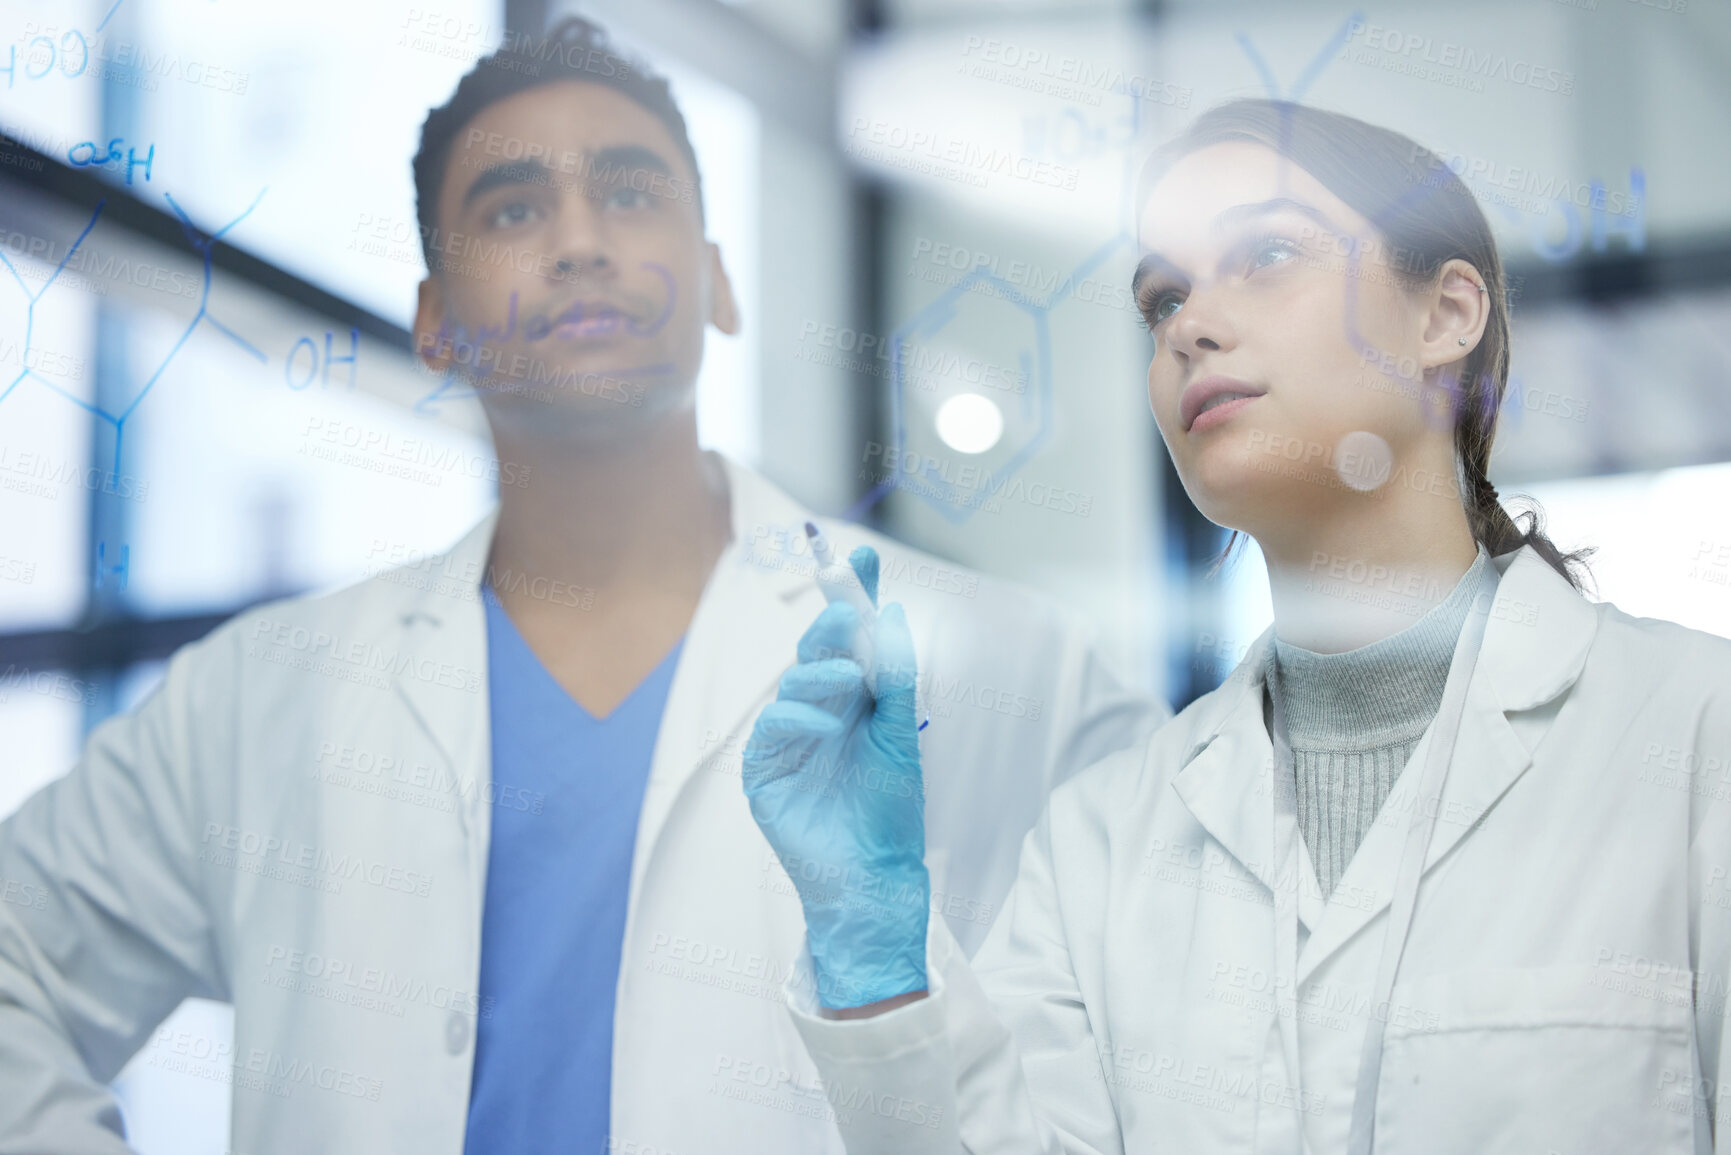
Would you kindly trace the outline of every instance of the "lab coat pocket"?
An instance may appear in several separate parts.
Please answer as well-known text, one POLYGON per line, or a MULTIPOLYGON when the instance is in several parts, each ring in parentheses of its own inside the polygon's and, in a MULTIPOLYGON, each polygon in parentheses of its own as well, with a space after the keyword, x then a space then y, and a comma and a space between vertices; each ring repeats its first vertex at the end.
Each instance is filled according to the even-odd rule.
POLYGON ((1610 972, 1585 966, 1461 972, 1425 978, 1395 987, 1388 1014, 1376 1120, 1377 1155, 1436 1153, 1573 1155, 1691 1152, 1695 1109, 1690 975, 1671 975, 1666 982, 1626 983, 1610 972))

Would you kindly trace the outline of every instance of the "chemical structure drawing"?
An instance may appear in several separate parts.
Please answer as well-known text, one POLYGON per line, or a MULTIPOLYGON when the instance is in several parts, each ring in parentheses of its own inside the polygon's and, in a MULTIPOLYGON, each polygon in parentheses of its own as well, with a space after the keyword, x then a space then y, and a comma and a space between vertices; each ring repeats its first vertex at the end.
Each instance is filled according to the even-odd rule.
POLYGON ((166 201, 178 219, 185 237, 202 258, 202 280, 197 311, 130 401, 118 413, 85 400, 33 369, 30 364, 37 306, 54 285, 97 224, 106 205, 106 198, 98 202, 88 222, 44 283, 33 292, 9 257, 0 250, 0 261, 27 298, 24 339, 20 359, 21 370, 0 392, 0 405, 27 380, 48 389, 112 427, 114 438, 113 467, 108 477, 116 485, 123 475, 122 456, 126 423, 155 388, 174 359, 201 324, 207 324, 238 345, 263 364, 269 360, 265 354, 210 313, 209 301, 212 279, 212 256, 216 244, 232 229, 250 215, 264 195, 263 188, 247 208, 213 233, 202 233, 171 196, 165 193, 166 201))
MULTIPOLYGON (((90 39, 77 29, 69 29, 60 36, 58 43, 49 35, 36 35, 27 42, 22 76, 28 81, 40 81, 55 70, 57 64, 63 58, 69 61, 71 44, 75 41, 80 51, 80 62, 76 71, 71 71, 64 62, 59 64, 61 73, 71 80, 82 76, 90 66, 90 39), (40 71, 30 71, 30 65, 39 45, 48 48, 48 59, 40 71)), ((5 76, 8 90, 14 86, 19 76, 20 61, 15 43, 7 46, 6 64, 0 67, 0 74, 5 76)), ((92 35, 100 36, 124 0, 114 0, 92 35)))
MULTIPOLYGON (((895 489, 907 490, 953 524, 964 523, 1002 491, 1051 438, 1054 428, 1054 380, 1050 348, 1050 319, 1052 311, 1076 295, 1077 289, 1119 253, 1136 253, 1132 202, 1137 167, 1130 150, 1140 142, 1139 104, 1132 93, 1120 93, 1131 96, 1132 128, 1115 150, 1123 152, 1118 229, 1092 251, 1050 291, 1037 299, 993 270, 976 266, 891 333, 889 341, 891 432, 895 460, 922 462, 918 471, 898 471, 880 479, 843 514, 848 521, 858 521, 895 489), (982 293, 1005 302, 1017 316, 1006 317, 1006 327, 1028 325, 1031 344, 1016 357, 1032 387, 1021 396, 1025 417, 1030 407, 1038 411, 1031 431, 996 468, 983 472, 976 485, 960 486, 949 478, 942 462, 908 452, 906 402, 910 376, 907 354, 911 347, 937 338, 955 319, 963 301, 982 293)), ((1344 47, 1354 25, 1363 23, 1362 13, 1353 12, 1308 64, 1289 92, 1283 92, 1268 64, 1245 33, 1236 38, 1272 99, 1298 101, 1344 47)))
MULTIPOLYGON (((1136 253, 1132 203, 1135 168, 1130 150, 1140 142, 1139 124, 1115 148, 1124 152, 1119 230, 1089 254, 1043 298, 1037 299, 988 268, 975 267, 895 330, 889 340, 892 459, 912 466, 879 479, 843 516, 858 522, 893 490, 907 490, 953 524, 965 522, 990 502, 1053 436, 1054 382, 1050 353, 1050 315, 1096 271, 1121 252, 1136 253), (996 468, 981 472, 977 485, 958 486, 947 477, 947 464, 928 455, 909 454, 906 409, 910 373, 906 355, 910 347, 934 340, 951 324, 968 293, 993 295, 1011 307, 1005 330, 1031 325, 1031 348, 1020 355, 1033 386, 1022 405, 1037 404, 1039 417, 1032 431, 996 468)), ((1608 211, 1606 187, 1599 179, 1589 183, 1586 204, 1565 195, 1540 197, 1537 211, 1523 211, 1508 203, 1482 170, 1490 166, 1478 159, 1439 153, 1439 158, 1512 226, 1525 223, 1533 254, 1553 265, 1573 259, 1584 247, 1603 253, 1612 234, 1623 234, 1632 252, 1645 249, 1646 176, 1638 166, 1629 170, 1629 195, 1611 194, 1610 203, 1630 206, 1624 212, 1608 211), (1550 220, 1561 219, 1566 233, 1559 241, 1545 235, 1550 220), (1590 211, 1590 228, 1582 221, 1581 206, 1590 211)), ((1363 11, 1352 11, 1287 87, 1276 77, 1274 69, 1246 32, 1234 36, 1270 100, 1299 104, 1334 61, 1344 58, 1352 38, 1367 26, 1363 11)), ((1349 336, 1368 361, 1384 353, 1357 331, 1352 317, 1360 252, 1355 243, 1347 259, 1349 336)), ((1387 211, 1391 215, 1440 192, 1438 182, 1420 182, 1387 211)), ((1527 389, 1518 377, 1510 377, 1504 400, 1518 426, 1527 389)), ((1447 419, 1465 399, 1456 388, 1441 419, 1447 419)), ((1387 217, 1380 213, 1371 222, 1380 228, 1387 217)), ((1080 117, 1082 109, 1066 109, 1064 114, 1080 117)))

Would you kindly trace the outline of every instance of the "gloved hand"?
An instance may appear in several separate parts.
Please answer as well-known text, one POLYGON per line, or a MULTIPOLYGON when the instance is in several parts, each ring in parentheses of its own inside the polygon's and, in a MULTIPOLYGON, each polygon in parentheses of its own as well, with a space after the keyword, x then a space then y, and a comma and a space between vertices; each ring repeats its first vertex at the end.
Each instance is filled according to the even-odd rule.
MULTIPOLYGON (((821 1005, 834 1009, 855 1007, 926 988, 925 946, 930 884, 925 866, 924 799, 916 721, 914 648, 902 607, 894 602, 877 613, 874 642, 878 677, 875 701, 867 687, 866 673, 849 652, 861 616, 852 606, 837 601, 822 612, 798 643, 798 664, 782 676, 778 698, 759 715, 743 758, 743 782, 753 815, 798 890, 803 908, 821 1005)), ((861 546, 848 558, 875 607, 878 566, 876 552, 861 546)))

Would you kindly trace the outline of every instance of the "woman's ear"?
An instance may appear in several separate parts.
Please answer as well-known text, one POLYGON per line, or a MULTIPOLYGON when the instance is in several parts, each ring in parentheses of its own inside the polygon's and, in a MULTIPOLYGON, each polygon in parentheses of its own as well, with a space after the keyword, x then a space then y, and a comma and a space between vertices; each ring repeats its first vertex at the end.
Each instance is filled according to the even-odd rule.
POLYGON ((1482 336, 1490 315, 1489 295, 1480 272, 1465 260, 1453 259, 1442 264, 1436 283, 1421 296, 1425 311, 1421 333, 1420 361, 1426 369, 1461 361, 1476 348, 1482 336))

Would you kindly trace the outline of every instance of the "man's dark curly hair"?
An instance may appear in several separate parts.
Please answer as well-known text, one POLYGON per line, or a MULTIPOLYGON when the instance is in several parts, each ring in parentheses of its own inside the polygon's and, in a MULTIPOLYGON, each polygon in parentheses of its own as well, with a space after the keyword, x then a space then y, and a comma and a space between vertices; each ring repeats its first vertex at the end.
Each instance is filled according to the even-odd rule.
POLYGON ((412 162, 416 193, 416 207, 422 247, 429 270, 438 270, 432 247, 438 218, 438 197, 454 141, 464 125, 490 105, 533 88, 565 80, 578 80, 611 88, 644 108, 665 124, 693 173, 693 193, 700 221, 704 218, 700 174, 685 121, 672 96, 668 81, 613 49, 604 28, 579 16, 566 17, 540 37, 508 30, 497 50, 481 60, 461 79, 447 104, 430 111, 422 127, 420 147, 412 162))

